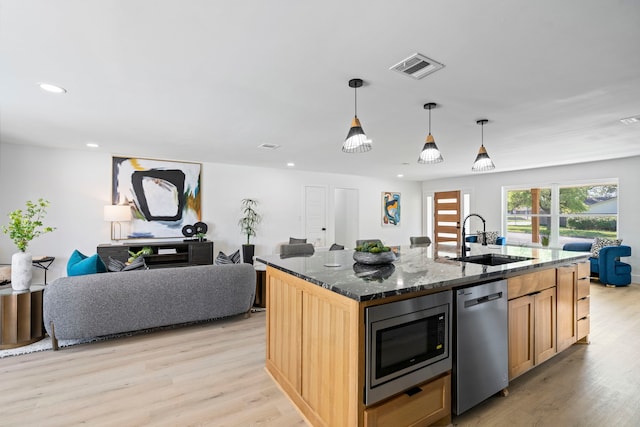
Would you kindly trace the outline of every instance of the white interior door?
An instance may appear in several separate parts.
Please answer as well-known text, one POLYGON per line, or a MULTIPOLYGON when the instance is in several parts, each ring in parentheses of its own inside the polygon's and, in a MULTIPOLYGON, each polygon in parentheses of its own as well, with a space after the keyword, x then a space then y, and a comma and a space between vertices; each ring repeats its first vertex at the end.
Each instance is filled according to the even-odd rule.
POLYGON ((336 188, 334 191, 334 207, 335 243, 345 246, 345 248, 353 248, 358 237, 358 190, 354 189, 336 188))
POLYGON ((308 243, 312 243, 317 247, 322 247, 327 246, 326 238, 327 230, 327 188, 324 186, 305 186, 305 208, 304 223, 305 235, 308 243))

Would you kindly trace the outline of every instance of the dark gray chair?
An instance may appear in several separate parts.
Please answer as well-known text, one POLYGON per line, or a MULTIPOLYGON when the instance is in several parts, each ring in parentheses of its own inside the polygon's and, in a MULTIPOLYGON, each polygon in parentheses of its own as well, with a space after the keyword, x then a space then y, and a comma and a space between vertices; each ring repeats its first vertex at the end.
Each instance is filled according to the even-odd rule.
POLYGON ((287 244, 281 245, 280 250, 280 254, 282 258, 290 257, 303 256, 309 256, 314 254, 315 250, 313 245, 309 243, 295 243, 293 244, 287 244))
POLYGON ((337 250, 343 250, 345 246, 334 243, 334 245, 333 243, 329 249, 330 251, 337 250))
POLYGON ((431 245, 431 239, 427 236, 414 236, 410 237, 410 242, 412 247, 427 246, 431 245))

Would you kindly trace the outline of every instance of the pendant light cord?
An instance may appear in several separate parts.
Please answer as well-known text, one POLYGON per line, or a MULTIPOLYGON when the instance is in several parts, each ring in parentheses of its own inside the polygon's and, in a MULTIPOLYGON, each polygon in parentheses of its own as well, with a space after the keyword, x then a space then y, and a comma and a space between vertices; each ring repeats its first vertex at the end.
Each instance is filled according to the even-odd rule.
POLYGON ((355 116, 357 119, 357 87, 354 87, 354 108, 355 116))
POLYGON ((429 134, 431 134, 431 107, 429 107, 429 134))
POLYGON ((484 122, 481 122, 481 146, 483 146, 483 134, 484 122))

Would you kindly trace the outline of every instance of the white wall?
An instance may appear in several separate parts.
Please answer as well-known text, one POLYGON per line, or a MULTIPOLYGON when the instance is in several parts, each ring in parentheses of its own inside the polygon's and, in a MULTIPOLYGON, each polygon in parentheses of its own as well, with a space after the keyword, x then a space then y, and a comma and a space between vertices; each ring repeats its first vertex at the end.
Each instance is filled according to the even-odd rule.
POLYGON ((624 159, 610 160, 572 165, 498 173, 480 174, 450 179, 427 181, 423 182, 423 197, 438 191, 462 189, 471 193, 471 211, 481 214, 487 221, 487 230, 501 230, 502 187, 518 185, 539 185, 559 183, 578 183, 593 180, 619 179, 619 236, 623 239, 623 243, 632 247, 632 256, 622 260, 632 265, 632 279, 634 283, 640 283, 640 191, 640 156, 624 159))
POLYGON ((335 236, 335 242, 348 248, 352 248, 354 243, 358 238, 358 230, 352 225, 359 223, 358 214, 358 191, 354 189, 336 188, 334 192, 334 200, 335 236))
MULTIPOLYGON (((215 241, 215 253, 220 250, 229 253, 239 248, 245 239, 237 225, 240 214, 240 200, 244 198, 258 198, 263 221, 251 243, 256 243, 256 254, 270 254, 276 252, 276 246, 290 237, 303 235, 304 185, 322 185, 328 188, 327 212, 334 213, 334 188, 355 188, 359 194, 359 220, 358 236, 364 238, 381 238, 387 245, 408 244, 410 235, 421 235, 421 183, 398 180, 387 180, 355 176, 248 167, 210 163, 204 163, 202 174, 202 220, 209 225, 208 239, 215 241), (381 227, 381 195, 383 191, 402 192, 402 218, 400 228, 381 227)), ((66 261, 75 248, 86 254, 94 254, 99 243, 110 243, 110 224, 103 220, 103 205, 110 204, 111 180, 111 153, 86 150, 61 150, 0 143, 0 225, 8 224, 8 212, 24 207, 25 200, 37 200, 40 196, 52 202, 44 224, 57 227, 56 231, 37 238, 28 247, 33 255, 54 255, 56 259, 47 276, 48 281, 66 275, 66 261)), ((16 248, 6 234, 0 232, 0 263, 8 263, 16 248)), ((333 242, 334 224, 331 218, 328 226, 328 244, 333 242)), ((42 272, 34 269, 34 283, 42 283, 42 272)), ((348 247, 354 243, 344 242, 348 247)))

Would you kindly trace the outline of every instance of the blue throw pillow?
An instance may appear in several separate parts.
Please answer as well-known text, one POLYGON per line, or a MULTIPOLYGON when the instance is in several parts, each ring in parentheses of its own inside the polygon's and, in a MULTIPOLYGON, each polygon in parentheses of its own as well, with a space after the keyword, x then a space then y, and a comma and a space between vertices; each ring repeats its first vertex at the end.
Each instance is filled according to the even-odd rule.
POLYGON ((77 250, 74 250, 67 264, 67 276, 75 276, 107 272, 107 269, 97 253, 89 257, 88 257, 77 250))

